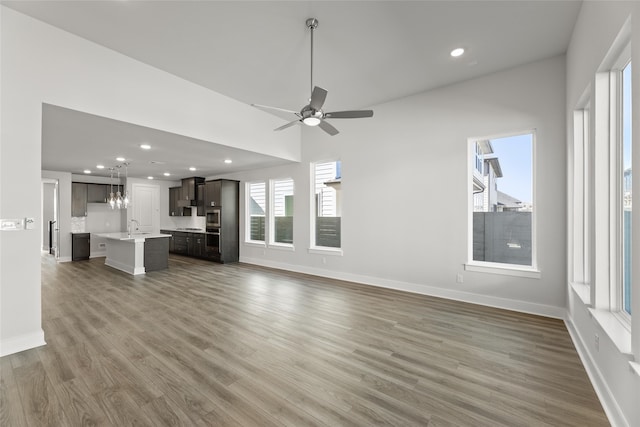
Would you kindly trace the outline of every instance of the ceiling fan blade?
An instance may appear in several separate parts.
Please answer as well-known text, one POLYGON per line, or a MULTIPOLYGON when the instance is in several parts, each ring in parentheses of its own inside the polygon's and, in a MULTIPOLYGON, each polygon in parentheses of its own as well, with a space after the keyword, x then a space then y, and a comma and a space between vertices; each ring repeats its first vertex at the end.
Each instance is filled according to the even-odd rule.
POLYGON ((339 133, 339 131, 333 126, 324 120, 320 122, 318 126, 330 135, 333 136, 339 133))
POLYGON ((373 116, 373 110, 354 110, 352 111, 347 111, 331 112, 325 113, 325 118, 365 118, 373 116))
POLYGON ((311 95, 310 103, 310 107, 315 110, 320 110, 325 101, 327 95, 327 91, 322 88, 315 86, 311 95))
POLYGON ((275 129, 273 130, 275 131, 279 131, 287 128, 292 126, 297 123, 300 123, 300 120, 294 120, 294 121, 287 123, 286 124, 275 129))
POLYGON ((294 114, 298 115, 299 113, 295 111, 290 110, 277 107, 268 106, 264 105, 256 104, 251 104, 251 106, 261 109, 267 109, 285 112, 294 114))

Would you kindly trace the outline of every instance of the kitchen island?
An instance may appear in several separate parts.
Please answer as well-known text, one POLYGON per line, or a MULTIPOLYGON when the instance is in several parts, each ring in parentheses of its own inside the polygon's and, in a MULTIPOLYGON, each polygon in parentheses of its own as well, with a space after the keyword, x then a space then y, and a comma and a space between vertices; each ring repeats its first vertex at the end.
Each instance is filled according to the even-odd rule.
POLYGON ((133 275, 145 274, 146 272, 164 269, 168 268, 168 259, 170 234, 156 233, 136 233, 119 232, 115 233, 106 233, 96 234, 96 236, 107 239, 106 245, 107 253, 105 264, 111 267, 133 275))

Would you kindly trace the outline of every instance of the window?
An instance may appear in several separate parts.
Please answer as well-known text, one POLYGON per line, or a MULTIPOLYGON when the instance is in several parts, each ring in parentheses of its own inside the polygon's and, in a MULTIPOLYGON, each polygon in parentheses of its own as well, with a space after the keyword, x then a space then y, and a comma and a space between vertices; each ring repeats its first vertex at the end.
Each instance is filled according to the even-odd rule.
POLYGON ((293 179, 287 178, 288 179, 271 180, 271 211, 270 231, 270 243, 293 245, 293 209, 294 183, 293 179))
POLYGON ((265 182, 254 182, 252 183, 247 183, 247 204, 248 218, 246 234, 248 237, 247 241, 261 242, 265 242, 265 224, 266 202, 266 186, 265 182))
POLYGON ((631 65, 629 61, 620 72, 620 86, 619 90, 620 102, 620 128, 619 149, 621 156, 618 168, 618 175, 620 192, 619 205, 621 228, 620 232, 621 254, 620 264, 621 272, 621 285, 619 298, 620 302, 620 310, 631 315, 631 279, 632 271, 631 248, 632 187, 631 183, 632 175, 632 164, 631 160, 632 142, 631 79, 631 65))
POLYGON ((500 267, 508 266, 526 269, 535 268, 534 233, 533 155, 534 133, 526 133, 504 137, 477 139, 471 140, 472 159, 470 172, 472 193, 470 227, 470 264, 500 267))
POLYGON ((312 245, 316 247, 337 248, 341 248, 341 185, 342 181, 341 172, 341 161, 332 161, 312 164, 312 174, 313 192, 314 196, 311 222, 312 226, 312 245))

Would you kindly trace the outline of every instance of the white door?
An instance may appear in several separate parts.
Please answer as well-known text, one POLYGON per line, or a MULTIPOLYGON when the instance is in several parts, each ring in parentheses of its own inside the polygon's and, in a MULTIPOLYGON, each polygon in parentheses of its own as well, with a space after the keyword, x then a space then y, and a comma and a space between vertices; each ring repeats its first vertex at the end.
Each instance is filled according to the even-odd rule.
MULTIPOLYGON (((160 201, 159 194, 159 187, 154 185, 139 184, 135 183, 132 186, 132 213, 131 218, 137 221, 138 232, 159 232, 160 226, 160 212, 159 205, 160 201)), ((134 222, 133 227, 137 226, 134 222)))

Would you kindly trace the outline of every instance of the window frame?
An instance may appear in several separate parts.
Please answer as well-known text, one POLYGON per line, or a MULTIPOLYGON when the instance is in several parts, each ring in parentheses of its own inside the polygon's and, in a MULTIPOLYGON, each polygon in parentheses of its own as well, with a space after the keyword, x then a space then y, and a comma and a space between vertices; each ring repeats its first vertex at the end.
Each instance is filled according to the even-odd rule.
POLYGON ((537 246, 537 203, 536 180, 536 161, 537 133, 535 128, 518 131, 508 132, 486 136, 467 138, 467 261, 464 266, 466 271, 470 271, 539 279, 542 275, 538 268, 537 246), (531 265, 513 264, 473 260, 473 219, 474 207, 473 174, 476 169, 476 142, 484 140, 491 140, 522 135, 531 135, 532 202, 533 207, 531 218, 531 265))
POLYGON ((623 144, 623 73, 625 68, 632 63, 630 42, 625 45, 610 71, 610 94, 611 134, 612 141, 611 146, 612 153, 610 174, 612 187, 611 202, 611 213, 613 232, 611 238, 611 285, 609 289, 610 297, 610 310, 627 330, 631 331, 631 314, 624 309, 624 246, 623 228, 624 222, 623 218, 624 212, 623 187, 624 183, 623 144))

